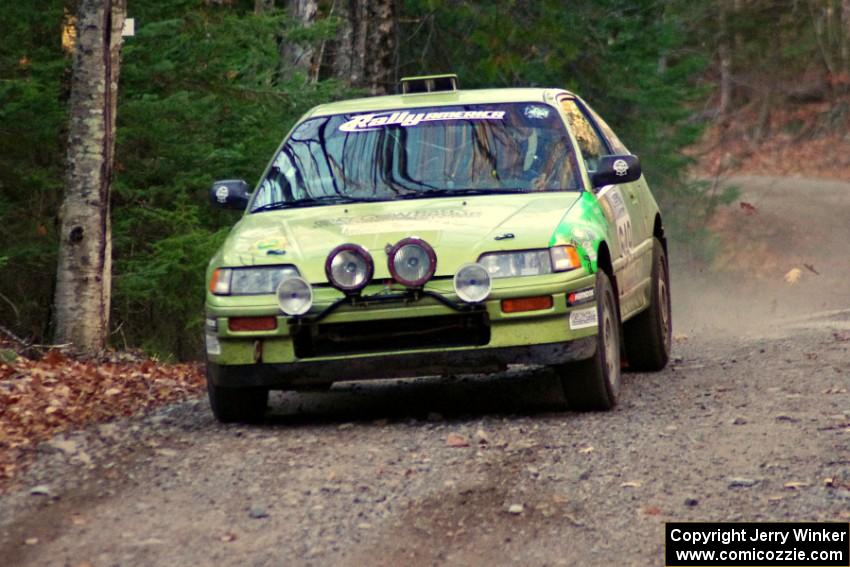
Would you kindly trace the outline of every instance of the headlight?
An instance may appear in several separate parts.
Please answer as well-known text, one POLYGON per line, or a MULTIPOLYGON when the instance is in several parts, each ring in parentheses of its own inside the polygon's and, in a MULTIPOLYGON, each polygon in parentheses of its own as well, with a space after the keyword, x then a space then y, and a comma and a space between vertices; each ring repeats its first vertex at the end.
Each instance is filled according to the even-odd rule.
POLYGON ((492 278, 499 278, 540 275, 566 271, 578 268, 582 265, 575 247, 567 245, 544 249, 510 252, 486 253, 479 258, 479 262, 487 271, 492 278))
POLYGON ((350 292, 358 291, 364 287, 371 281, 374 271, 374 264, 371 256, 365 248, 355 244, 344 244, 334 249, 329 255, 325 264, 325 270, 327 278, 332 285, 341 291, 350 292))
POLYGON ((492 278, 499 278, 538 275, 551 273, 552 269, 550 255, 548 249, 538 250, 485 254, 479 258, 479 262, 487 271, 492 278))
POLYGON ((214 271, 210 284, 210 291, 217 295, 244 295, 273 294, 282 280, 286 278, 299 276, 298 270, 293 266, 272 266, 268 267, 234 268, 219 268, 214 271))
POLYGON ((469 303, 477 303, 483 301, 489 296, 491 289, 491 278, 487 271, 481 264, 475 263, 470 263, 462 266, 455 275, 453 281, 455 291, 460 299, 469 303))
POLYGON ((277 297, 280 308, 287 315, 303 315, 312 307, 313 299, 312 287, 307 281, 300 277, 290 277, 282 280, 277 288, 277 297))
POLYGON ((396 281, 408 287, 421 287, 432 277, 436 269, 436 254, 431 246, 419 238, 412 237, 401 240, 390 249, 388 256, 388 265, 390 273, 396 281))

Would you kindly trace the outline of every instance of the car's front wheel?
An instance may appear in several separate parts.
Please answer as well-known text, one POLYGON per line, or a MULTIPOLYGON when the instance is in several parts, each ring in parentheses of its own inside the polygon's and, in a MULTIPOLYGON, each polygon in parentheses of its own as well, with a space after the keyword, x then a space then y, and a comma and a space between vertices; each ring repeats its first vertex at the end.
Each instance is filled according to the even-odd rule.
POLYGON ((618 400, 621 382, 620 353, 620 325, 614 292, 608 277, 603 271, 597 273, 595 292, 597 303, 597 345, 595 354, 589 359, 567 364, 559 369, 562 384, 568 408, 579 411, 589 411, 608 410, 614 407, 618 400))
POLYGON ((210 363, 207 367, 207 387, 210 406, 214 416, 222 423, 256 423, 262 421, 268 403, 269 389, 256 387, 224 387, 215 385, 210 376, 210 363))

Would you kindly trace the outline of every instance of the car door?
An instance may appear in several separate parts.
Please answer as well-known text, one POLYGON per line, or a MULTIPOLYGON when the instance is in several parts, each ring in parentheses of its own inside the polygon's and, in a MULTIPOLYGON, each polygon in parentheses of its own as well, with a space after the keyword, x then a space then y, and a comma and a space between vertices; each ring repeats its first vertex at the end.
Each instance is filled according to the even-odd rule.
MULTIPOLYGON (((646 306, 652 246, 652 226, 648 226, 642 198, 646 184, 642 177, 638 181, 616 185, 610 185, 593 190, 611 224, 616 227, 619 251, 617 258, 613 258, 617 274, 621 311, 624 319, 646 306)), ((620 155, 630 153, 612 132, 611 140, 604 135, 601 128, 593 119, 583 101, 573 96, 564 96, 559 101, 573 132, 586 167, 591 178, 601 157, 607 155, 620 155)))

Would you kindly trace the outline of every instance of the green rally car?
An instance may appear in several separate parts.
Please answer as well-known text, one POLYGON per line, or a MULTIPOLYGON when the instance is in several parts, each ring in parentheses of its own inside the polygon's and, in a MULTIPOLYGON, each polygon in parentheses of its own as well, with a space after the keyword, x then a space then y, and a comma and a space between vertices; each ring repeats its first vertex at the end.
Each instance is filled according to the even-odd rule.
POLYGON ((285 138, 253 192, 244 181, 217 181, 209 191, 213 204, 245 211, 209 265, 207 276, 205 342, 209 399, 214 414, 221 421, 256 421, 263 417, 270 389, 324 389, 335 381, 497 371, 515 363, 553 366, 571 409, 606 410, 617 404, 621 381, 621 356, 633 370, 659 370, 667 364, 671 341, 670 294, 664 230, 659 209, 641 173, 640 164, 603 120, 579 97, 565 90, 543 88, 458 90, 456 77, 447 75, 402 79, 402 94, 344 101, 318 106, 309 111, 285 138))

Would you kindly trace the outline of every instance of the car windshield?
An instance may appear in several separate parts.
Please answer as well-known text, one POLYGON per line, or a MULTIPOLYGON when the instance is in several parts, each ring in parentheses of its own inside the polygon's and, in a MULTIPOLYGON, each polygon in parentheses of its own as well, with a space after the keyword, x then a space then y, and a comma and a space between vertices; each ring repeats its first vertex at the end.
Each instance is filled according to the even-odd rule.
POLYGON ((577 190, 581 187, 574 153, 562 120, 554 107, 540 103, 523 103, 466 105, 325 116, 306 120, 297 127, 282 147, 253 199, 251 212, 281 208, 379 200, 408 199, 441 196, 577 190))

